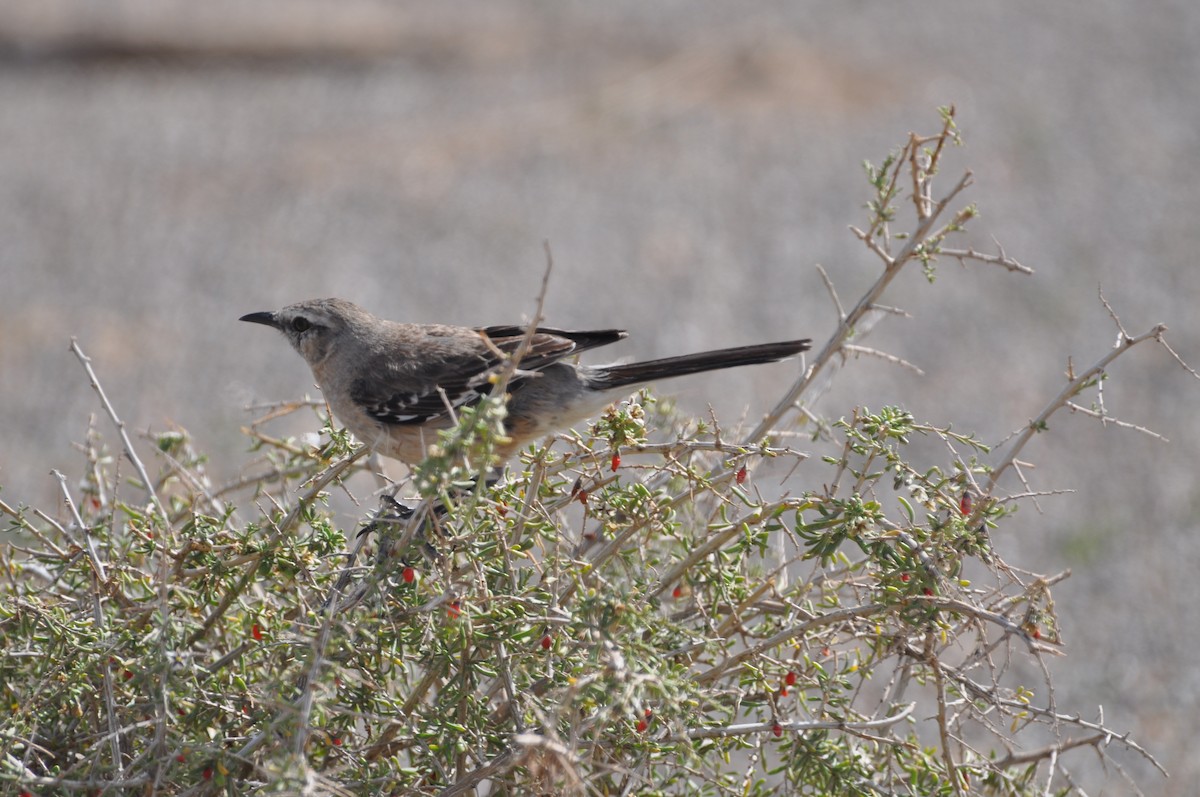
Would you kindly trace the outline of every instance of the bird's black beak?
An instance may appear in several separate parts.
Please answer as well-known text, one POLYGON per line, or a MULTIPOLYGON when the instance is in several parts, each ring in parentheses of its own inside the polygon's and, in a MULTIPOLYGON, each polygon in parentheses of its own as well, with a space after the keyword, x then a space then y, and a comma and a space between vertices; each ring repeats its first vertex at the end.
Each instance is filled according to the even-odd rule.
POLYGON ((278 322, 275 313, 271 312, 256 312, 242 316, 239 320, 247 322, 256 323, 278 328, 278 322))

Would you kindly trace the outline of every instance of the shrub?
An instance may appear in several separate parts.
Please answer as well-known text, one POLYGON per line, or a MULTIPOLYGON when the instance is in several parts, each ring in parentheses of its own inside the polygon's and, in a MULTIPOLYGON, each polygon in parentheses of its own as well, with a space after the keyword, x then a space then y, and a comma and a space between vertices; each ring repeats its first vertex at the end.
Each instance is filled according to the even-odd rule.
POLYGON ((1099 383, 1109 362, 1145 340, 1162 341, 1163 326, 1130 337, 1070 381, 1020 435, 998 451, 898 407, 854 408, 834 422, 821 421, 805 407, 811 390, 848 354, 872 354, 860 341, 893 278, 914 263, 932 280, 944 258, 1028 272, 1010 257, 951 246, 977 212, 957 203, 971 175, 939 197, 933 185, 945 148, 958 142, 951 109, 937 135, 914 137, 867 173, 872 191, 867 226, 853 231, 883 264, 879 277, 810 360, 802 377, 751 432, 683 418, 645 393, 608 411, 590 430, 523 453, 504 481, 486 485, 457 463, 484 461, 503 421, 503 401, 489 400, 468 411, 412 477, 406 504, 385 497, 361 529, 338 527, 328 501, 350 476, 365 470, 363 451, 312 401, 275 408, 248 430, 262 463, 257 474, 218 488, 183 430, 157 435, 154 477, 143 465, 79 344, 74 347, 118 432, 120 457, 94 431, 85 442, 83 476, 73 484, 60 474, 65 515, 0 503, 20 541, 0 551, 5 579, 0 601, 0 776, 10 793, 579 794, 1073 794, 1068 764, 1082 747, 1104 756, 1113 743, 1149 756, 1128 736, 1055 705, 1045 657, 1063 652, 1051 591, 1066 575, 1035 575, 1004 562, 996 536, 1011 532, 1015 499, 997 487, 1030 437, 1057 411, 1099 383), (295 411, 315 412, 324 429, 319 447, 270 436, 270 420, 295 411), (773 493, 755 482, 765 467, 783 475, 807 459, 806 442, 834 452, 803 467, 821 476, 773 493), (915 438, 939 441, 943 463, 917 468, 908 450, 915 438))

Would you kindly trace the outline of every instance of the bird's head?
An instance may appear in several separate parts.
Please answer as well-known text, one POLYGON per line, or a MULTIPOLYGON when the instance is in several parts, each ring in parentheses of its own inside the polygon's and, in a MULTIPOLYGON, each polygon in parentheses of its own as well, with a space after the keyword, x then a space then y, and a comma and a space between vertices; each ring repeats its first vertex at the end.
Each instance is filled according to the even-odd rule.
POLYGON ((352 337, 345 333, 357 324, 371 321, 371 317, 366 311, 351 302, 342 299, 331 298, 304 301, 287 306, 277 311, 255 312, 243 316, 238 320, 266 325, 278 329, 310 366, 315 368, 334 352, 340 341, 352 337))

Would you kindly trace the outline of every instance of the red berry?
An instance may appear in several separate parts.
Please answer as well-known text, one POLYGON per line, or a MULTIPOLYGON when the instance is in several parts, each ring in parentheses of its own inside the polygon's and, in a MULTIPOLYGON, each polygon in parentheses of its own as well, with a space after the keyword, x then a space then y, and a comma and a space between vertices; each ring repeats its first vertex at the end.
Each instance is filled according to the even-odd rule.
POLYGON ((738 485, 742 485, 745 481, 747 477, 747 467, 743 464, 737 472, 735 476, 735 480, 738 485))
POLYGON ((933 596, 934 594, 933 590, 929 587, 925 587, 924 589, 923 587, 923 594, 927 596, 933 596))
POLYGON ((797 676, 795 672, 789 671, 785 677, 785 681, 786 685, 791 686, 795 684, 797 680, 797 676))
POLYGON ((644 732, 648 727, 648 723, 646 719, 639 719, 636 725, 636 730, 639 732, 644 732))
POLYGON ((1034 639, 1041 639, 1041 634, 1040 629, 1035 627, 1031 634, 1034 639))
POLYGON ((186 758, 185 754, 181 753, 179 753, 176 757, 177 762, 181 763, 185 762, 186 758))
POLYGON ((650 719, 653 715, 653 709, 651 708, 646 708, 644 714, 644 716, 648 719, 650 719))
POLYGON ((461 613, 460 602, 455 601, 450 603, 447 610, 448 614, 451 618, 458 618, 461 613))
POLYGON ((405 583, 412 583, 415 579, 415 569, 410 566, 406 566, 402 572, 402 577, 405 583))
POLYGON ((587 505, 588 497, 588 491, 581 489, 578 493, 578 498, 579 502, 585 506, 587 505))
POLYGON ((545 650, 549 650, 552 646, 552 639, 550 635, 546 633, 541 640, 541 647, 545 650))
POLYGON ((342 741, 340 737, 334 736, 336 737, 332 737, 331 741, 334 746, 342 746, 342 741))
POLYGON ((123 678, 128 681, 134 677, 134 673, 129 670, 125 670, 123 674, 123 678))
POLYGON ((499 501, 497 509, 501 517, 506 517, 508 512, 508 505, 506 501, 499 501))
POLYGON ((972 494, 968 491, 964 491, 960 497, 960 512, 963 516, 967 516, 971 514, 973 509, 973 499, 972 494))
POLYGON ((787 697, 788 695, 788 688, 787 686, 783 686, 780 690, 780 696, 783 697, 787 697))
POLYGON ((253 638, 257 641, 262 641, 263 635, 260 625, 257 623, 252 624, 252 634, 253 638))
POLYGON ((782 736, 783 730, 782 726, 778 723, 775 723, 771 730, 773 734, 777 738, 782 736))
POLYGON ((611 460, 611 470, 615 472, 620 466, 621 462, 621 458, 619 453, 613 453, 611 460))
POLYGON ((905 572, 900 575, 900 580, 905 583, 910 581, 911 577, 909 573, 905 572))
POLYGON ((213 775, 213 771, 212 767, 207 767, 202 771, 202 776, 204 780, 211 780, 213 775))
POLYGON ((682 597, 683 591, 681 586, 677 585, 672 592, 672 598, 678 599, 682 597))

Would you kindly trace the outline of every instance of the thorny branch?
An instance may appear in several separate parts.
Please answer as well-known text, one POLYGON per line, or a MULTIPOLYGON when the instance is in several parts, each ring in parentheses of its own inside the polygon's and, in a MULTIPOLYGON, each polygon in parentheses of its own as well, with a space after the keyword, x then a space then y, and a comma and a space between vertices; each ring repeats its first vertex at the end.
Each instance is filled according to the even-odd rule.
POLYGON ((748 443, 760 441, 777 428, 782 419, 816 383, 819 375, 838 359, 845 356, 852 341, 863 335, 868 315, 879 308, 879 300, 893 281, 908 264, 946 254, 961 261, 971 260, 998 265, 1024 274, 1032 271, 1003 254, 980 256, 973 249, 944 251, 940 242, 959 227, 974 213, 970 208, 957 212, 951 222, 935 231, 938 221, 960 193, 972 184, 972 175, 969 171, 940 199, 933 201, 933 177, 937 173, 945 143, 957 137, 953 122, 954 111, 952 107, 947 114, 945 126, 939 135, 927 138, 912 135, 901 154, 892 161, 886 189, 881 191, 875 208, 876 216, 866 231, 851 227, 852 232, 882 261, 884 268, 880 275, 850 311, 846 313, 837 302, 840 323, 825 345, 812 359, 805 372, 745 438, 748 443), (900 175, 907 164, 912 175, 914 203, 917 209, 917 225, 898 252, 892 253, 890 237, 887 233, 890 203, 895 198, 900 175), (936 145, 931 153, 923 149, 931 140, 936 145))

